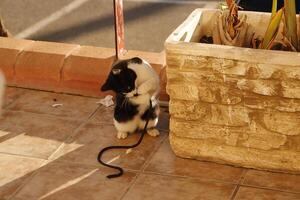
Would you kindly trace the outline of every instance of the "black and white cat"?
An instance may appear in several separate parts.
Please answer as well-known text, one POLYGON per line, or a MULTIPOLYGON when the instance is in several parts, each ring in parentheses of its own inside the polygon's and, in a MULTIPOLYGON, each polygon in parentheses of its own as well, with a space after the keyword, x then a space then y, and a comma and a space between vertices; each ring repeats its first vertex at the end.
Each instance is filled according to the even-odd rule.
POLYGON ((157 97, 159 90, 159 77, 149 63, 137 57, 131 59, 118 61, 113 64, 112 69, 105 83, 101 88, 102 91, 113 90, 116 94, 116 104, 114 112, 114 124, 118 132, 117 137, 120 139, 125 139, 128 135, 130 133, 143 129, 148 117, 149 121, 147 129, 147 133, 152 136, 159 136, 159 131, 155 128, 158 122, 159 108, 157 97), (152 103, 152 108, 150 108, 150 99, 152 103))

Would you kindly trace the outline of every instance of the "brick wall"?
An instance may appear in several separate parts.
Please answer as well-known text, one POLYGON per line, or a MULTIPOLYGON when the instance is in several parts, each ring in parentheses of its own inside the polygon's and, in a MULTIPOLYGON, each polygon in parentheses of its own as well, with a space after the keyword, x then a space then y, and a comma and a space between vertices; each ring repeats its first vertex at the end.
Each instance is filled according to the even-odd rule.
MULTIPOLYGON (((72 44, 24 40, 0 37, 0 68, 4 73, 9 85, 13 86, 68 93, 92 96, 103 96, 109 93, 100 93, 100 87, 105 80, 112 64, 115 58, 115 53, 114 49, 88 46, 83 46, 72 44)), ((160 100, 169 100, 165 90, 166 80, 165 76, 164 53, 158 53, 135 51, 128 51, 124 58, 128 57, 137 56, 141 57, 148 61, 154 68, 161 78, 161 89, 160 100)))

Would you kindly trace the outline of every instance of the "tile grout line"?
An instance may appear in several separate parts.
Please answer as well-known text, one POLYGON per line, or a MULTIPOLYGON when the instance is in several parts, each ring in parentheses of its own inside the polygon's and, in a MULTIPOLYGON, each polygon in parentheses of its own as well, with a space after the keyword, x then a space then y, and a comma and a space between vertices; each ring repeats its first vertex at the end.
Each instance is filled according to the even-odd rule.
MULTIPOLYGON (((78 162, 67 161, 61 160, 57 160, 56 163, 57 164, 61 165, 68 164, 80 166, 84 167, 97 168, 99 169, 103 167, 104 168, 106 167, 99 165, 101 166, 93 164, 89 164, 78 162)), ((123 167, 124 171, 136 173, 138 173, 139 170, 136 170, 128 168, 123 167)))
POLYGON ((39 169, 43 167, 47 164, 47 160, 43 160, 45 161, 40 165, 40 167, 33 172, 32 173, 27 179, 25 179, 23 183, 18 187, 17 188, 11 195, 7 200, 13 200, 16 195, 21 191, 24 186, 25 188, 25 185, 31 181, 40 171, 39 169))
POLYGON ((248 171, 248 169, 243 169, 243 171, 235 188, 230 198, 230 200, 234 200, 235 199, 240 187, 244 180, 248 171))
POLYGON ((211 183, 219 183, 233 185, 237 185, 237 183, 224 181, 218 179, 214 179, 201 177, 196 177, 180 175, 166 174, 161 173, 157 172, 150 171, 146 171, 142 173, 149 174, 162 176, 169 177, 178 178, 182 178, 194 180, 199 180, 211 183))
POLYGON ((72 137, 78 133, 78 129, 79 130, 86 125, 86 122, 84 121, 82 122, 81 122, 79 126, 73 130, 71 134, 66 138, 52 154, 48 156, 47 161, 50 162, 55 161, 53 160, 52 160, 56 153, 60 151, 65 145, 66 141, 67 141, 72 137))
MULTIPOLYGON (((19 186, 12 194, 8 199, 9 200, 13 200, 14 196, 16 196, 18 192, 20 192, 25 185, 31 181, 40 171, 41 170, 35 170, 32 174, 32 175, 25 180, 24 183, 19 186)), ((66 141, 71 137, 78 133, 78 130, 88 123, 88 120, 98 111, 99 107, 99 105, 89 116, 88 118, 81 123, 78 127, 73 130, 73 134, 70 135, 65 141, 66 141)), ((44 160, 40 167, 41 168, 48 164, 49 164, 50 159, 63 145, 64 147, 64 142, 46 159, 42 159, 44 160)), ((28 157, 31 158, 33 157, 28 157)))
POLYGON ((40 92, 50 93, 61 94, 71 96, 80 97, 84 97, 92 99, 98 99, 101 97, 97 96, 93 96, 78 94, 71 93, 65 92, 57 92, 43 89, 33 88, 29 88, 24 86, 14 85, 8 85, 7 87, 13 88, 26 90, 40 92))
POLYGON ((230 200, 234 200, 236 196, 238 191, 239 191, 240 186, 241 185, 237 184, 234 189, 230 198, 230 200))
POLYGON ((284 190, 273 188, 266 187, 260 186, 249 185, 245 184, 241 184, 240 186, 252 188, 266 190, 281 192, 293 194, 295 194, 299 195, 300 193, 300 192, 299 192, 284 190))
MULTIPOLYGON (((44 117, 48 117, 62 119, 68 120, 76 122, 80 122, 81 123, 87 120, 88 118, 83 120, 79 120, 75 119, 72 117, 68 116, 64 116, 56 114, 46 113, 42 113, 31 111, 21 110, 17 110, 11 109, 14 105, 10 104, 10 105, 9 109, 8 107, 4 110, 11 112, 20 113, 27 114, 25 113, 30 113, 35 115, 39 115, 44 117)), ((15 104, 15 102, 13 103, 15 104)))
POLYGON ((144 171, 144 170, 148 165, 148 163, 150 163, 154 155, 158 150, 165 140, 166 140, 167 136, 168 135, 166 135, 159 144, 155 148, 151 153, 148 158, 143 165, 140 170, 139 169, 134 179, 129 185, 119 199, 120 200, 124 199, 126 195, 132 187, 134 187, 135 184, 138 178, 144 171))
MULTIPOLYGON (((156 154, 157 153, 159 149, 167 139, 168 137, 168 133, 166 133, 166 134, 162 140, 161 142, 160 140, 160 142, 150 155, 149 157, 145 162, 141 169, 141 171, 143 174, 145 170, 149 165, 151 161, 154 156, 154 154, 156 154)), ((165 132, 167 131, 163 131, 161 132, 165 132)))
POLYGON ((18 157, 30 159, 43 160, 47 161, 46 160, 48 159, 39 157, 33 156, 32 156, 21 154, 17 154, 6 152, 1 152, 0 150, 0 154, 3 155, 15 156, 18 157))
POLYGON ((50 161, 51 161, 52 157, 60 150, 65 146, 65 142, 69 140, 71 138, 75 136, 81 129, 83 127, 87 124, 89 120, 100 108, 100 106, 99 106, 86 118, 88 119, 86 119, 80 123, 78 127, 73 130, 72 132, 62 143, 50 156, 48 156, 47 160, 50 161))

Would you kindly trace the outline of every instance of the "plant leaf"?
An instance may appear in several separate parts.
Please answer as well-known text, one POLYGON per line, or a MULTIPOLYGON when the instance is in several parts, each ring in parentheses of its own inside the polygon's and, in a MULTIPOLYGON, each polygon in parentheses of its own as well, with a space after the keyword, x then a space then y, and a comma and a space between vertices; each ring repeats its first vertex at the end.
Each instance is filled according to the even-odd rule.
POLYGON ((277 0, 273 0, 272 8, 272 12, 271 19, 274 17, 277 11, 277 0))
POLYGON ((267 49, 272 40, 275 38, 279 28, 280 22, 282 18, 283 12, 283 8, 281 8, 274 16, 271 20, 267 29, 261 45, 262 50, 263 49, 267 49))
POLYGON ((286 27, 286 36, 290 41, 291 39, 291 44, 296 48, 298 48, 298 44, 297 29, 296 11, 295 0, 285 0, 284 3, 284 11, 286 27))

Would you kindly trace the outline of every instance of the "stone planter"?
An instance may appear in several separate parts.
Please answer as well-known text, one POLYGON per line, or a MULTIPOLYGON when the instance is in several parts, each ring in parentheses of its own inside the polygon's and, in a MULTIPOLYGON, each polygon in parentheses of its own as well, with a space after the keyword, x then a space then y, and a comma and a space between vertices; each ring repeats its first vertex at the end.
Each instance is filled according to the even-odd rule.
MULTIPOLYGON (((203 10, 197 9, 189 16, 187 20, 170 35, 165 44, 167 65, 167 92, 170 97, 170 142, 173 150, 177 156, 188 158, 211 161, 252 168, 300 173, 300 53, 242 48, 227 46, 197 43, 202 35, 206 34, 211 30, 216 18, 217 10, 203 10)), ((255 27, 258 34, 263 35, 268 23, 270 15, 266 13, 247 12, 249 23, 255 27)))

